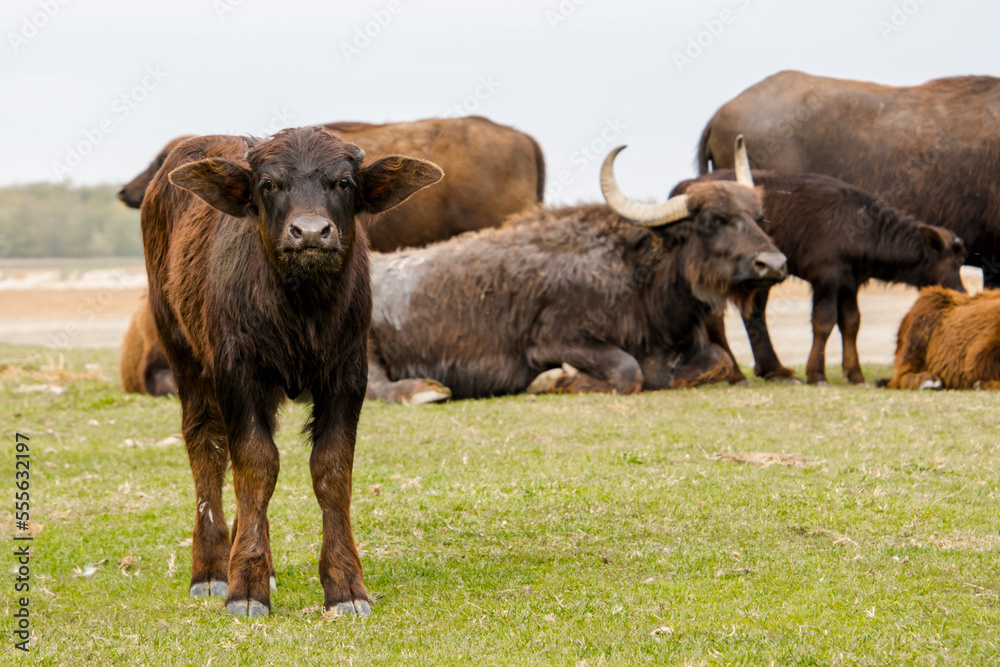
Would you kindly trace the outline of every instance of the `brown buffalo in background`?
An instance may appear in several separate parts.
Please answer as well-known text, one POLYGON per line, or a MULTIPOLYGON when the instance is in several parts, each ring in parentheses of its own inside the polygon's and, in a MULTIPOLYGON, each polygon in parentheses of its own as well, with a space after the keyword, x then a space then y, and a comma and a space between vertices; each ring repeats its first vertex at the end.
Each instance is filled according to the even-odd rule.
POLYGON ((938 287, 928 287, 921 290, 919 298, 902 322, 898 335, 893 377, 887 385, 895 389, 981 389, 1000 390, 1000 291, 989 290, 974 296, 938 287))
POLYGON ((983 76, 943 78, 919 86, 897 87, 814 76, 787 70, 763 80, 721 107, 703 130, 698 152, 699 173, 733 166, 733 142, 739 133, 745 134, 752 165, 789 174, 809 172, 827 174, 851 183, 891 206, 931 224, 950 229, 963 239, 969 252, 967 264, 983 268, 985 286, 1000 286, 1000 115, 1000 79, 983 76))
MULTIPOLYGON (((390 154, 408 155, 431 161, 440 166, 446 175, 436 187, 419 192, 398 207, 376 216, 362 216, 372 249, 383 253, 404 247, 418 247, 471 230, 498 226, 506 217, 542 203, 545 184, 544 158, 538 143, 529 135, 480 116, 451 119, 429 119, 410 122, 375 124, 356 122, 331 123, 323 126, 365 150, 365 165, 390 154)), ((187 137, 181 137, 170 142, 150 165, 119 192, 119 198, 130 207, 139 208, 146 188, 172 148, 187 137)))
MULTIPOLYGON (((864 383, 857 346, 861 317, 857 299, 859 289, 872 279, 921 287, 936 284, 964 291, 959 270, 965 257, 963 242, 950 230, 921 223, 915 218, 877 202, 872 196, 836 178, 819 174, 786 175, 764 170, 753 170, 753 181, 764 188, 764 218, 760 225, 788 260, 788 272, 810 282, 813 295, 812 325, 813 343, 806 370, 808 384, 827 383, 825 349, 834 325, 840 328, 843 344, 843 372, 851 383, 864 383)), ((793 378, 795 373, 781 364, 773 348, 764 316, 770 290, 761 288, 754 296, 752 311, 742 313, 755 360, 754 374, 767 379, 793 378)), ((734 170, 720 170, 679 184, 671 194, 680 194, 699 182, 737 179, 734 170)), ((716 334, 725 346, 724 321, 718 320, 716 334)), ((745 379, 737 367, 733 382, 745 379)))
POLYGON ((149 310, 147 297, 143 296, 134 313, 122 344, 119 369, 123 388, 128 393, 147 393, 155 396, 176 395, 177 392, 167 359, 157 338, 156 328, 149 310))

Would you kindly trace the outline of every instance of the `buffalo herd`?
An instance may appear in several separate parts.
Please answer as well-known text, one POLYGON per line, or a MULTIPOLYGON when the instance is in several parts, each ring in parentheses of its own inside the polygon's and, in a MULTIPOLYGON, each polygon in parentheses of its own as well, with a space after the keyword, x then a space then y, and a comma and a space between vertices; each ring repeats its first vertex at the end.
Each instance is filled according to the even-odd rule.
POLYGON ((676 185, 666 201, 651 204, 626 196, 613 175, 619 147, 606 156, 599 176, 605 203, 555 208, 544 207, 545 164, 533 137, 477 116, 378 125, 352 122, 283 130, 271 137, 189 136, 174 138, 118 196, 127 206, 139 207, 149 286, 122 345, 121 372, 125 390, 180 397, 184 438, 195 482, 196 504, 190 594, 222 596, 231 615, 267 616, 275 583, 267 511, 280 466, 272 435, 280 402, 303 395, 312 403, 310 471, 323 518, 319 570, 326 611, 365 615, 371 611, 350 521, 351 479, 358 418, 365 398, 410 404, 521 393, 634 392, 746 380, 727 343, 721 314, 729 302, 739 306, 753 348, 756 376, 793 380, 772 346, 764 317, 770 288, 792 273, 810 283, 813 293, 813 345, 805 371, 808 384, 825 384, 825 347, 835 325, 842 331, 844 372, 851 383, 864 383, 857 347, 859 288, 874 279, 921 287, 919 300, 900 327, 892 388, 1000 388, 1000 302, 992 290, 975 297, 965 294, 959 271, 964 262, 983 268, 986 287, 1000 285, 1000 186, 992 175, 1000 162, 1000 128, 991 115, 1000 98, 1000 79, 959 76, 905 89, 783 72, 755 85, 717 110, 698 145, 700 176, 676 185), (231 465, 237 505, 231 529, 223 516, 222 484, 231 465))

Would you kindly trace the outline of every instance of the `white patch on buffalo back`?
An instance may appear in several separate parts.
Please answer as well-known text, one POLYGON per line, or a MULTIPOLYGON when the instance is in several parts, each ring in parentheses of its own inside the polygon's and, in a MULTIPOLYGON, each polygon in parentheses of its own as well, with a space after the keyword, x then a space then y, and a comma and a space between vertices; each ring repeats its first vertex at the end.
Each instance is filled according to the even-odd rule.
POLYGON ((422 281, 421 267, 427 263, 427 258, 417 250, 386 255, 374 254, 372 264, 372 284, 374 296, 373 322, 390 323, 397 331, 403 329, 411 319, 410 308, 411 297, 422 281))

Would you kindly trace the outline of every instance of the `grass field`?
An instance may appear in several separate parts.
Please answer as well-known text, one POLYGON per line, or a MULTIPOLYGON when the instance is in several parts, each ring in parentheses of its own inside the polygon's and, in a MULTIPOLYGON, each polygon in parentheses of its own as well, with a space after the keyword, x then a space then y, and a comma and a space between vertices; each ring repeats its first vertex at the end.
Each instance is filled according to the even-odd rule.
MULTIPOLYGON (((1000 534, 998 530, 997 395, 982 392, 903 393, 844 385, 831 367, 832 386, 820 388, 763 384, 622 396, 515 397, 410 408, 370 403, 364 408, 356 454, 353 514, 369 591, 380 596, 369 619, 323 619, 317 571, 320 525, 300 429, 307 411, 299 404, 285 408, 278 440, 283 467, 269 513, 278 583, 270 619, 254 623, 224 615, 220 599, 189 599, 190 535, 196 507, 184 446, 164 438, 179 431, 178 402, 124 394, 117 384, 116 350, 66 352, 66 367, 85 376, 67 383, 65 394, 16 393, 25 386, 50 382, 40 350, 0 345, 0 363, 29 365, 0 369, 6 474, 0 475, 8 572, 17 566, 13 558, 14 432, 30 435, 33 543, 30 602, 33 636, 30 656, 13 650, 14 574, 7 575, 3 600, 2 664, 125 665, 488 664, 499 665, 766 664, 990 665, 1000 661, 995 629, 1000 626, 1000 534)), ((886 377, 889 369, 866 367, 869 378, 886 377)))

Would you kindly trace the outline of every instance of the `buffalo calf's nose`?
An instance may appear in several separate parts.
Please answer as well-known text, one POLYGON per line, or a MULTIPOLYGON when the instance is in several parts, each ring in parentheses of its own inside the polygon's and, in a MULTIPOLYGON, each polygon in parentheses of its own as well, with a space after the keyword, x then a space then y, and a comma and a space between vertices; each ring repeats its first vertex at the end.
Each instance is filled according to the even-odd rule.
POLYGON ((776 252, 766 251, 759 254, 754 258, 753 266, 755 273, 761 278, 776 279, 784 279, 787 275, 786 257, 781 252, 776 252))
POLYGON ((337 235, 332 225, 328 219, 320 217, 300 217, 289 224, 288 232, 295 245, 301 247, 319 247, 324 248, 332 245, 337 239, 337 235))

